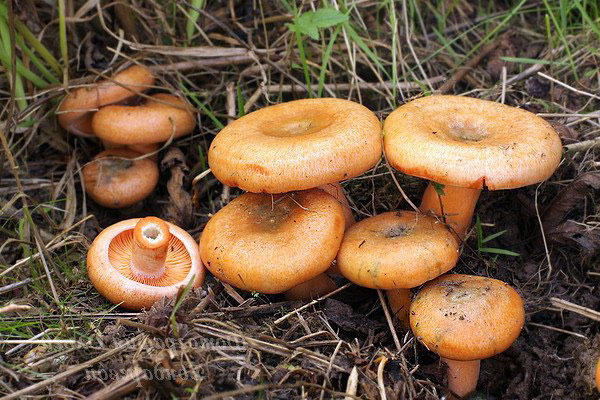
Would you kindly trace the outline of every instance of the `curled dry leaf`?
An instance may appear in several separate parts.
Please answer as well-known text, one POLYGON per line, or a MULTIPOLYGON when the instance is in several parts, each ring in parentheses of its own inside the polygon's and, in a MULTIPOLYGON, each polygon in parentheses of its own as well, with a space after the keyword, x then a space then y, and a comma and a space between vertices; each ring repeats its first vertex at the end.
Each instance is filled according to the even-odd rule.
POLYGON ((190 172, 185 162, 185 158, 180 149, 173 147, 166 154, 161 163, 161 170, 170 169, 171 176, 167 184, 167 188, 171 201, 167 207, 166 214, 168 221, 185 229, 191 225, 193 208, 191 195, 183 188, 183 184, 186 173, 190 172))
POLYGON ((587 196, 590 188, 600 189, 600 171, 591 171, 581 175, 558 193, 544 211, 541 217, 544 230, 549 240, 560 244, 577 243, 587 254, 591 254, 600 248, 600 232, 584 224, 569 220, 565 220, 569 212, 575 208, 587 196))

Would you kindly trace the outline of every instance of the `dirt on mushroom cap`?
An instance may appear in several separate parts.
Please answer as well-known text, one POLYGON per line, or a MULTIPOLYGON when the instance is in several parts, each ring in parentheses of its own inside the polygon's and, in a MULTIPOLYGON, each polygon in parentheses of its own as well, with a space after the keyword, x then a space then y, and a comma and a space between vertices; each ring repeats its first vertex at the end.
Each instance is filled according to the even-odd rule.
POLYGON ((534 114, 524 110, 489 101, 459 96, 428 96, 405 104, 391 113, 384 122, 384 145, 387 158, 393 167, 407 174, 454 186, 476 188, 487 187, 492 190, 516 188, 539 182, 550 177, 560 162, 562 151, 560 138, 550 124, 534 114))
POLYGON ((359 175, 375 165, 381 156, 381 127, 378 119, 369 109, 357 103, 340 99, 325 98, 298 100, 267 107, 244 116, 225 127, 212 142, 208 156, 209 164, 214 175, 223 183, 252 192, 281 193, 312 188, 325 184, 351 178, 359 175))
POLYGON ((458 256, 458 243, 450 231, 440 222, 434 218, 409 211, 397 211, 384 213, 361 221, 349 228, 344 236, 337 259, 337 265, 341 273, 347 278, 358 285, 371 288, 388 289, 413 288, 446 272, 455 266, 458 256))
POLYGON ((522 299, 514 289, 504 282, 490 278, 458 274, 447 274, 435 279, 425 285, 413 300, 410 310, 410 324, 416 338, 431 351, 451 360, 468 361, 484 359, 504 351, 517 339, 524 324, 525 311, 522 299))
POLYGON ((104 207, 113 208, 121 208, 130 206, 144 199, 154 190, 159 178, 159 171, 155 161, 149 158, 133 160, 143 155, 128 149, 110 149, 100 153, 82 169, 86 192, 93 200, 104 207))
POLYGON ((246 193, 235 199, 215 214, 207 224, 200 239, 200 249, 204 264, 217 278, 244 290, 271 294, 284 292, 324 272, 335 258, 343 236, 345 224, 343 209, 337 200, 323 191, 317 189, 274 196, 261 194, 246 193))

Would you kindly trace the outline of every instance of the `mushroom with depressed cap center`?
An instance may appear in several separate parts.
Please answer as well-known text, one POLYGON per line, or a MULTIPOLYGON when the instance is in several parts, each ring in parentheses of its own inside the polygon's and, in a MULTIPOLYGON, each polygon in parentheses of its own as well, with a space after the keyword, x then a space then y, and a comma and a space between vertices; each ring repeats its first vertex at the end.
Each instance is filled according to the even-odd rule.
POLYGON ((408 311, 410 304, 410 289, 418 286, 448 271, 455 266, 459 254, 457 241, 445 225, 434 218, 409 211, 385 212, 361 221, 346 230, 337 258, 337 266, 344 277, 360 286, 387 290, 388 298, 393 311, 406 329, 408 326, 408 311))
POLYGON ((91 125, 92 117, 95 111, 104 106, 124 101, 147 89, 154 84, 155 79, 150 70, 140 65, 134 65, 118 73, 110 80, 104 80, 89 87, 81 87, 70 92, 63 100, 58 108, 58 122, 63 128, 72 133, 82 136, 95 136, 91 125))
POLYGON ((342 207, 336 199, 321 190, 314 189, 277 195, 246 193, 233 200, 214 215, 207 224, 200 238, 200 252, 204 263, 214 276, 223 281, 244 290, 270 294, 282 293, 322 274, 335 258, 344 233, 344 215, 342 207))
POLYGON ((194 115, 188 109, 187 103, 179 97, 164 93, 158 93, 151 96, 140 105, 135 106, 119 105, 112 105, 104 107, 94 114, 92 121, 93 132, 101 139, 113 143, 123 145, 131 145, 150 144, 164 142, 171 138, 177 138, 190 133, 194 129, 196 122, 194 115))
POLYGON ((475 390, 479 374, 480 360, 491 357, 506 350, 518 337, 524 324, 525 313, 523 301, 515 290, 505 283, 496 279, 458 274, 447 274, 433 280, 426 284, 412 301, 410 309, 410 325, 415 336, 427 349, 440 355, 448 367, 447 375, 449 390, 461 397, 475 390))
POLYGON ((149 158, 142 158, 142 154, 126 149, 117 148, 103 151, 83 167, 82 173, 86 193, 97 203, 107 208, 123 208, 133 205, 147 197, 154 190, 159 178, 159 171, 155 161, 149 158))
POLYGON ((384 122, 384 147, 387 159, 393 167, 405 173, 445 185, 444 194, 439 197, 434 184, 430 184, 424 193, 420 208, 424 212, 431 211, 438 215, 442 215, 461 238, 465 235, 471 223, 472 215, 481 190, 484 186, 491 190, 516 188, 540 182, 550 177, 561 160, 562 149, 559 136, 547 122, 534 114, 524 110, 489 101, 459 96, 428 96, 410 102, 393 111, 384 122))
POLYGON ((205 273, 196 241, 186 232, 179 227, 155 217, 147 217, 122 221, 103 230, 94 240, 87 254, 87 269, 90 280, 99 292, 111 302, 133 310, 148 309, 161 298, 175 296, 180 288, 186 285, 193 279, 193 287, 198 287, 204 282, 205 273))
POLYGON ((219 132, 211 144, 208 155, 208 162, 215 177, 224 184, 255 193, 281 193, 334 184, 324 189, 343 198, 340 186, 335 186, 339 181, 360 175, 372 167, 379 161, 382 151, 380 122, 373 112, 360 104, 342 99, 325 98, 296 100, 267 107, 250 113, 228 125, 219 132))

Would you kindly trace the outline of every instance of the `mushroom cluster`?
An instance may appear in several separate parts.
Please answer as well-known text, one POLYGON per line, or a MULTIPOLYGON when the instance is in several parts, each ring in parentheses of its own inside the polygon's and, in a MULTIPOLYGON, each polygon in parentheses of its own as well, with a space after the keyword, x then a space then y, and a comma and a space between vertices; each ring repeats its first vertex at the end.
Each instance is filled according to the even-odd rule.
POLYGON ((387 291, 390 306, 404 328, 411 328, 418 340, 431 350, 441 355, 448 367, 448 385, 453 394, 463 396, 475 389, 480 360, 503 351, 515 341, 524 323, 524 305, 517 292, 503 282, 483 277, 447 274, 458 261, 460 242, 466 237, 480 191, 485 187, 491 190, 516 188, 545 180, 553 173, 561 159, 561 144, 558 135, 547 122, 527 111, 483 100, 456 96, 429 96, 407 103, 391 113, 383 123, 383 149, 391 166, 407 174, 431 180, 418 211, 387 212, 355 223, 338 181, 364 173, 379 160, 381 153, 380 127, 372 113, 355 103, 333 99, 299 100, 268 107, 244 116, 222 130, 211 143, 208 159, 213 173, 222 183, 249 191, 219 210, 208 223, 200 239, 201 256, 207 268, 218 278, 241 289, 266 293, 284 293, 289 298, 307 298, 333 289, 324 272, 334 272, 326 266, 335 258, 337 271, 357 285, 387 291), (346 211, 346 231, 339 228, 340 204, 346 211), (322 188, 338 200, 325 202, 326 194, 311 188, 322 188), (425 285, 414 300, 410 289, 425 285))
POLYGON ((155 158, 151 156, 157 151, 159 143, 188 134, 195 128, 196 120, 185 102, 174 94, 158 93, 147 96, 143 93, 153 87, 155 78, 149 69, 140 65, 135 65, 117 73, 113 77, 90 85, 74 89, 66 95, 57 110, 58 122, 67 131, 78 136, 99 138, 107 150, 99 154, 83 168, 84 185, 86 192, 96 203, 109 208, 121 208, 130 206, 144 199, 152 192, 158 181, 158 169, 155 158))
MULTIPOLYGON (((467 236, 479 194, 484 187, 494 190, 515 188, 543 181, 553 173, 561 159, 561 143, 556 131, 544 120, 526 111, 487 101, 457 96, 429 96, 412 101, 391 112, 382 125, 374 113, 358 103, 334 98, 298 100, 267 107, 241 117, 221 130, 211 143, 207 159, 213 174, 221 183, 246 191, 216 212, 208 222, 194 247, 181 229, 154 218, 124 221, 102 232, 89 250, 101 257, 88 256, 89 277, 104 296, 129 308, 148 307, 161 296, 172 296, 184 282, 203 283, 203 264, 217 279, 246 291, 283 295, 289 299, 307 299, 329 293, 337 287, 328 274, 338 273, 357 285, 387 291, 389 304, 405 330, 411 329, 419 343, 438 354, 448 366, 447 379, 451 394, 462 397, 476 389, 480 360, 505 351, 518 337, 525 321, 524 303, 513 287, 492 278, 447 273, 458 263, 460 242, 467 236), (339 182, 362 174, 378 163, 384 150, 389 164, 401 172, 430 180, 418 211, 397 210, 370 217, 356 223, 339 182), (135 299, 113 294, 113 290, 133 292, 135 299), (147 288, 160 288, 158 296, 147 288), (413 299, 413 289, 422 287, 413 299)), ((186 133, 195 126, 183 101, 159 94, 140 106, 113 104, 126 98, 122 95, 106 100, 84 103, 100 109, 91 118, 79 109, 62 125, 80 133, 89 125, 95 135, 108 142, 129 146, 139 144, 138 137, 152 137, 144 143, 157 143, 186 133), (155 116, 151 111, 166 112, 168 117, 155 116)), ((119 165, 100 165, 100 159, 88 164, 96 183, 103 179, 95 170, 115 170, 103 185, 116 185, 108 191, 118 193, 117 185, 144 187, 122 169, 137 171, 143 161, 133 157, 131 149, 112 149, 100 154, 119 157, 119 165)), ((141 86, 117 75, 113 80, 138 91, 141 86)), ((107 193, 89 191, 96 202, 117 204, 104 198, 107 193)), ((157 180, 158 172, 138 172, 157 180)), ((103 82, 95 91, 105 90, 103 82)), ((143 190, 153 190, 155 182, 143 190)), ((130 202, 140 201, 130 195, 130 202)))

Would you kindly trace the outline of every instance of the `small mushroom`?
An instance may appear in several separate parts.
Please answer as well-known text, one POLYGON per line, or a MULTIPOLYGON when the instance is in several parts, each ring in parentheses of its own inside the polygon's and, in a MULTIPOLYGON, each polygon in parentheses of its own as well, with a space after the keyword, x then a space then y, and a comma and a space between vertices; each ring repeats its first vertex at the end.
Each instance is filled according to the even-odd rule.
POLYGON ((121 145, 135 145, 159 143, 167 141, 170 137, 177 138, 188 134, 194 129, 196 122, 194 116, 187 108, 186 102, 178 97, 164 93, 159 93, 151 96, 140 105, 135 106, 117 105, 112 105, 101 108, 92 118, 92 128, 96 135, 102 140, 121 145))
POLYGON ((335 258, 341 242, 344 230, 344 215, 342 207, 336 199, 321 190, 315 189, 278 195, 246 193, 233 200, 214 215, 207 224, 200 238, 200 252, 205 266, 219 279, 243 290, 271 294, 282 293, 322 274, 335 258))
POLYGON ((600 356, 596 364, 595 373, 595 380, 596 388, 600 393, 600 356))
POLYGON ((394 168, 405 173, 445 185, 444 194, 439 197, 433 182, 428 186, 423 196, 420 208, 424 213, 430 211, 444 218, 462 239, 471 225, 472 215, 483 186, 493 190, 516 188, 540 182, 549 178, 557 167, 561 159, 562 150, 560 138, 550 124, 534 114, 524 110, 489 101, 459 96, 428 96, 410 102, 393 111, 384 122, 384 147, 387 159, 394 168))
POLYGON ((82 172, 86 192, 96 203, 109 208, 121 208, 128 207, 139 202, 152 193, 159 179, 159 170, 155 161, 149 158, 137 159, 143 155, 128 149, 116 148, 101 152, 83 168, 82 172))
POLYGON ((89 278, 100 294, 113 303, 131 310, 148 309, 161 298, 175 296, 180 288, 186 285, 193 279, 193 287, 199 287, 204 281, 205 271, 201 261, 197 243, 188 233, 176 226, 155 217, 147 217, 122 221, 103 230, 94 240, 87 254, 87 267, 89 278))
POLYGON ((388 298, 392 309, 404 326, 408 327, 408 306, 410 302, 410 289, 418 286, 448 271, 455 266, 458 256, 458 242, 444 224, 431 217, 408 211, 383 213, 360 221, 346 231, 337 258, 337 266, 343 276, 360 286, 376 289, 388 290, 388 298))
POLYGON ((517 292, 504 282, 490 278, 457 274, 447 274, 433 280, 425 285, 413 300, 410 309, 410 324, 415 337, 429 350, 439 354, 448 367, 447 373, 448 385, 451 392, 462 397, 475 390, 479 374, 480 360, 491 357, 506 350, 517 339, 524 324, 525 312, 523 302, 517 292))
POLYGON ((114 75, 111 80, 104 80, 93 85, 75 89, 66 96, 58 107, 58 122, 66 130, 74 134, 82 136, 94 136, 91 122, 93 113, 101 107, 123 101, 136 95, 136 92, 143 92, 154 84, 155 79, 150 70, 140 65, 134 65, 114 75))

